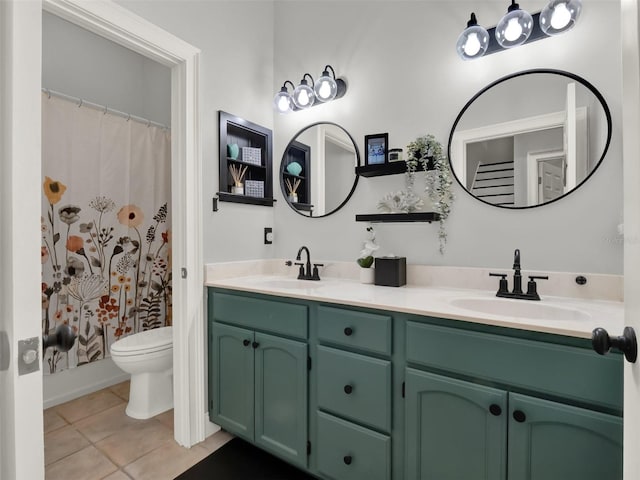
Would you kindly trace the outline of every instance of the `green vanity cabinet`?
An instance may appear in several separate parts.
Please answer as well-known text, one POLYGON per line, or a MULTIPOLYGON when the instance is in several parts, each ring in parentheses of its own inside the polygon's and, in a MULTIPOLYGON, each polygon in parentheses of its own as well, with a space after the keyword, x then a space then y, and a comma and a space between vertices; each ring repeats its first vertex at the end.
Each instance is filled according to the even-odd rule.
POLYGON ((406 453, 406 480, 413 480, 502 480, 506 478, 507 438, 507 419, 508 413, 507 392, 500 390, 418 370, 407 368, 405 377, 406 453))
POLYGON ((623 370, 621 354, 599 355, 592 351, 589 340, 417 315, 216 288, 208 288, 209 359, 209 409, 211 421, 323 480, 622 480, 622 430, 623 370))
POLYGON ((467 478, 486 480, 600 480, 622 480, 622 417, 597 411, 610 408, 622 409, 622 368, 620 355, 601 357, 588 349, 417 322, 407 322, 406 352, 408 364, 417 366, 406 368, 405 439, 406 437, 407 480, 453 480, 467 478), (612 387, 610 392, 603 391, 602 382, 612 387), (571 405, 578 401, 582 406, 571 405))
POLYGON ((569 479, 592 480, 622 480, 622 439, 623 431, 622 418, 564 404, 516 394, 510 394, 509 403, 509 480, 562 480, 569 479))
MULTIPOLYGON (((228 322, 246 323, 247 317, 223 316, 210 323, 209 389, 211 421, 301 468, 307 467, 308 415, 308 347, 306 342, 223 323, 228 322)), ((304 311, 305 327, 301 330, 291 318, 284 322, 255 326, 267 330, 278 328, 290 321, 293 326, 288 333, 306 331, 306 306, 302 310, 292 309, 298 313, 304 311)), ((258 303, 265 315, 269 315, 270 302, 258 303)), ((222 296, 222 303, 229 299, 222 296)), ((277 312, 282 313, 278 305, 277 312)))

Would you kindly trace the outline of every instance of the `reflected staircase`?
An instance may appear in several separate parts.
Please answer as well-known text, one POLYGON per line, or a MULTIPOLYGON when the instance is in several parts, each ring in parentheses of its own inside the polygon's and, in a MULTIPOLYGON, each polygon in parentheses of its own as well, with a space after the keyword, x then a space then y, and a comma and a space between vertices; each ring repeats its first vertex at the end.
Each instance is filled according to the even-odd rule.
POLYGON ((500 206, 514 206, 514 161, 507 162, 487 163, 480 163, 477 167, 472 184, 471 193, 485 202, 500 206))

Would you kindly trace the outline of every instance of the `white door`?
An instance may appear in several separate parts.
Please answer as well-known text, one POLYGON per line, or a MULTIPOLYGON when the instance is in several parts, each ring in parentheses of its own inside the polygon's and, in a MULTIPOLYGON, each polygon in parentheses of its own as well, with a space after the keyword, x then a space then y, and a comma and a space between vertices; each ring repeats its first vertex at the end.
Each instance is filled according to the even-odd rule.
POLYGON ((41 359, 37 359, 38 371, 22 375, 18 374, 18 340, 35 337, 39 352, 41 311, 38 300, 41 296, 39 255, 40 245, 39 208, 41 191, 40 164, 40 122, 41 4, 37 1, 1 0, 0 5, 0 115, 0 142, 2 154, 0 161, 0 329, 7 333, 10 349, 10 364, 8 370, 0 372, 0 476, 2 480, 25 479, 37 480, 44 477, 44 464, 41 359))
POLYGON ((576 187, 578 174, 577 173, 578 168, 577 163, 577 124, 576 101, 576 84, 573 82, 567 84, 565 117, 564 128, 564 150, 566 157, 566 163, 567 167, 566 174, 566 191, 569 191, 576 187))
MULTIPOLYGON (((640 247, 640 203, 640 137, 637 133, 640 129, 640 47, 638 35, 638 5, 636 0, 621 0, 622 58, 622 125, 624 125, 622 152, 624 177, 624 227, 625 232, 624 253, 624 286, 625 324, 634 328, 637 334, 640 334, 640 247)), ((640 361, 633 364, 625 362, 624 373, 624 480, 635 480, 640 478, 640 415, 640 361)))
POLYGON ((545 203, 553 200, 563 195, 564 183, 564 163, 562 158, 558 159, 538 161, 539 172, 538 174, 539 182, 539 186, 538 199, 539 203, 545 203))

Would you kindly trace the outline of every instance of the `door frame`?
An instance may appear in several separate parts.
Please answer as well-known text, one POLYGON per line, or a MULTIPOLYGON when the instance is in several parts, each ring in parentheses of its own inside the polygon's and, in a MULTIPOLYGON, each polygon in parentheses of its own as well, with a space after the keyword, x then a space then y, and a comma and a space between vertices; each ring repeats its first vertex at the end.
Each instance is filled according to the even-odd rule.
POLYGON ((200 50, 111 1, 89 2, 81 0, 41 0, 44 10, 171 68, 171 125, 172 129, 171 160, 172 244, 173 312, 173 329, 174 437, 179 444, 188 447, 204 439, 207 422, 205 400, 205 363, 204 347, 202 223, 201 204, 201 149, 199 111, 199 60, 200 50))

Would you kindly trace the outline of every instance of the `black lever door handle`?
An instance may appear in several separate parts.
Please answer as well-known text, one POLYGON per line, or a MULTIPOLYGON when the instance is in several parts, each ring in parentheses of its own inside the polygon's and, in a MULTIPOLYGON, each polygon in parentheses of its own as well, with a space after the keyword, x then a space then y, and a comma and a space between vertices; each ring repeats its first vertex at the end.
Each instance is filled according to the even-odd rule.
POLYGON ((610 337, 607 331, 603 328, 597 328, 592 331, 592 345, 594 350, 601 355, 608 353, 611 348, 615 348, 621 351, 624 355, 627 361, 631 363, 635 363, 637 359, 637 342, 635 332, 632 327, 625 327, 623 331, 623 335, 618 337, 610 337))

